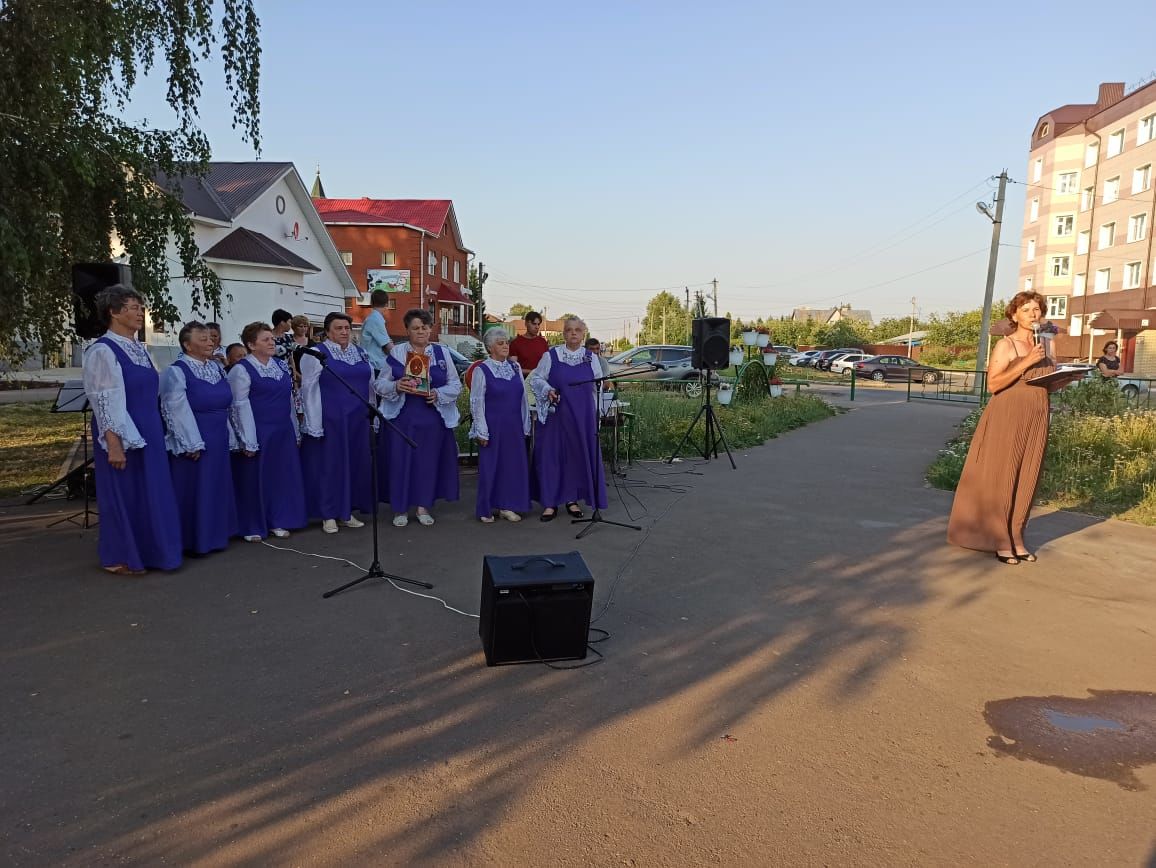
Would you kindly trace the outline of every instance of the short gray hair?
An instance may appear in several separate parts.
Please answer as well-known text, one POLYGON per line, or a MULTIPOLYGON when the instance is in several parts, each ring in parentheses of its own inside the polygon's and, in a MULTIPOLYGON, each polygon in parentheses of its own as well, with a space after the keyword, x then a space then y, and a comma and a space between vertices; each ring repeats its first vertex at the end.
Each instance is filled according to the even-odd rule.
POLYGON ((97 294, 95 298, 96 311, 100 320, 106 328, 110 325, 112 313, 119 313, 130 300, 135 300, 143 306, 145 301, 142 296, 133 289, 122 284, 115 284, 109 286, 97 294))
POLYGON ((572 322, 580 323, 583 329, 588 332, 590 327, 578 316, 567 316, 563 322, 563 331, 572 322))
POLYGON ((509 341, 509 336, 505 329, 499 327, 495 327, 486 331, 483 336, 483 342, 488 352, 491 349, 493 344, 498 340, 503 339, 509 341))

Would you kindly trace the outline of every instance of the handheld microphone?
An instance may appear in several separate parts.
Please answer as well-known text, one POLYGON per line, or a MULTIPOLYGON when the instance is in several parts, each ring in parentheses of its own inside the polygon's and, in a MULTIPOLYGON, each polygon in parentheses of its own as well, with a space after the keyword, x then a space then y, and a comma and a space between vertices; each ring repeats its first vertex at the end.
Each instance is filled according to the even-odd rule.
POLYGON ((1034 345, 1038 345, 1040 342, 1040 324, 1037 322, 1033 322, 1031 325, 1033 336, 1032 341, 1034 345))
POLYGON ((327 362, 327 357, 324 353, 314 348, 306 346, 300 346, 293 350, 293 355, 295 362, 299 365, 302 357, 307 355, 317 359, 323 365, 327 362))

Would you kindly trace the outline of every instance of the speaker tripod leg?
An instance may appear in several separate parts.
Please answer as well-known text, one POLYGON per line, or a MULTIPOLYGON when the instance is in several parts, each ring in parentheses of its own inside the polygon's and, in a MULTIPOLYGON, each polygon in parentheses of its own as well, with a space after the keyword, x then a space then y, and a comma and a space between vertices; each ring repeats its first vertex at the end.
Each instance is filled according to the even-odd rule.
POLYGON ((707 406, 703 405, 699 410, 691 424, 687 429, 679 443, 666 461, 667 464, 672 464, 683 448, 687 443, 694 429, 707 406))

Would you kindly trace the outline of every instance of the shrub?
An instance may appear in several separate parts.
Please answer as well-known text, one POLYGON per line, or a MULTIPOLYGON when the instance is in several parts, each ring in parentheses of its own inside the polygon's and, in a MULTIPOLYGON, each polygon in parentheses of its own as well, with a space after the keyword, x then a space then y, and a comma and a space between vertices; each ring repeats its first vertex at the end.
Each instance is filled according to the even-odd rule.
POLYGON ((1115 383, 1098 376, 1080 381, 1053 394, 1052 403, 1055 409, 1062 412, 1098 416, 1111 416, 1120 414, 1128 408, 1128 402, 1115 383))

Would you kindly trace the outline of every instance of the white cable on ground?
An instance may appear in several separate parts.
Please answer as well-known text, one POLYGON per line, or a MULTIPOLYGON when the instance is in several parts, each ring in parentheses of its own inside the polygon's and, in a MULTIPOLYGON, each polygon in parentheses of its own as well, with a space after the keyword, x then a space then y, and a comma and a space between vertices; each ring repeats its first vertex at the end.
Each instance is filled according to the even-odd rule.
MULTIPOLYGON (((399 591, 419 597, 436 601, 441 603, 445 609, 472 618, 479 618, 479 615, 465 612, 450 605, 443 599, 439 597, 422 593, 400 586, 391 579, 386 578, 390 585, 399 591)), ((364 571, 368 569, 346 558, 302 551, 290 547, 278 546, 262 540, 262 544, 273 549, 295 553, 300 555, 332 560, 340 561, 364 571)))

